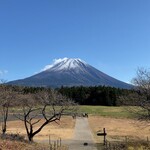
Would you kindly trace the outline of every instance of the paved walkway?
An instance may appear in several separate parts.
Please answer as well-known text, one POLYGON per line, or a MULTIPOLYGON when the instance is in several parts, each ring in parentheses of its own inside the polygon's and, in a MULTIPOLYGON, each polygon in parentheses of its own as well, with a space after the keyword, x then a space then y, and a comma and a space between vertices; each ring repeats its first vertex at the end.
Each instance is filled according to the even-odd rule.
POLYGON ((87 118, 76 118, 76 122, 74 132, 74 136, 72 140, 70 141, 69 146, 69 150, 97 150, 96 146, 95 145, 92 133, 90 128, 89 125, 87 118), (84 145, 84 143, 87 143, 87 145, 84 145))
MULTIPOLYGON (((69 150, 97 150, 96 145, 94 142, 94 140, 91 130, 89 126, 88 120, 87 118, 77 117, 76 120, 74 131, 74 135, 72 139, 70 140, 62 140, 62 145, 67 145, 65 146, 69 147, 69 150), (84 145, 84 143, 87 143, 87 145, 84 145)), ((48 139, 47 140, 37 141, 38 142, 47 143, 49 142, 48 139)))

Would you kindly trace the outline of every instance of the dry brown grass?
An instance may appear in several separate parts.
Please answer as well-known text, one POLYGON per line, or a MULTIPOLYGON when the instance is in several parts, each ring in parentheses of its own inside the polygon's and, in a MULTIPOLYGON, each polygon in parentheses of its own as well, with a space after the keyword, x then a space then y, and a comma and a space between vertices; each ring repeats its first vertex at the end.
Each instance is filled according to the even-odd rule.
MULTIPOLYGON (((111 141, 109 142, 116 141, 124 141, 126 136, 130 139, 139 140, 146 140, 147 136, 150 136, 150 124, 148 127, 148 123, 144 122, 144 123, 131 119, 120 119, 112 118, 97 116, 89 116, 89 118, 88 118, 90 126, 93 131, 94 136, 96 144, 97 143, 102 143, 103 141, 103 137, 98 137, 96 134, 97 131, 106 128, 107 136, 107 140, 111 141)), ((75 122, 76 121, 71 118, 73 117, 64 117, 60 122, 56 123, 51 123, 44 128, 39 134, 34 137, 34 140, 43 143, 45 140, 47 144, 50 135, 51 140, 56 140, 60 138, 62 138, 62 140, 67 140, 72 138, 74 130, 75 122)), ((21 121, 11 121, 9 122, 8 123, 8 133, 18 133, 22 135, 26 135, 26 133, 23 122, 21 121)), ((25 145, 25 147, 29 147, 29 150, 33 148, 32 145, 25 145)), ((14 148, 16 149, 14 150, 19 150, 20 148, 14 148)), ((20 145, 24 146, 24 144, 19 144, 18 146, 20 145)), ((9 150, 9 148, 5 148, 7 149, 9 150)), ((7 145, 7 143, 4 144, 7 145)), ((18 147, 17 146, 13 146, 16 147, 18 147)), ((25 148, 21 148, 22 149, 24 149, 25 148)))
POLYGON ((16 141, 4 140, 0 139, 0 150, 36 150, 34 149, 39 150, 44 150, 48 149, 48 146, 47 145, 43 145, 35 143, 30 144, 28 143, 16 141))
MULTIPOLYGON (((120 140, 125 139, 125 136, 136 139, 140 140, 141 139, 146 139, 150 134, 150 125, 148 128, 148 123, 145 122, 143 123, 140 122, 132 119, 122 119, 110 118, 98 116, 91 116, 87 119, 89 119, 90 126, 93 131, 95 139, 99 141, 101 138, 96 136, 96 131, 104 129, 105 127, 108 134, 107 138, 110 140, 120 140)), ((63 117, 59 123, 58 121, 58 124, 54 122, 46 126, 45 127, 39 134, 34 137, 35 141, 38 140, 49 139, 49 135, 52 140, 58 140, 56 139, 61 138, 64 140, 71 139, 73 135, 75 120, 72 119, 72 117, 63 117)), ((18 133, 22 135, 26 135, 26 133, 23 122, 18 120, 16 121, 9 121, 8 124, 8 133, 18 133)), ((37 124, 36 128, 38 126, 37 124)))
POLYGON ((107 135, 107 139, 110 141, 120 140, 124 140, 126 136, 132 139, 138 140, 142 140, 145 139, 146 141, 147 136, 150 136, 150 124, 148 128, 148 123, 146 122, 140 122, 135 120, 129 119, 120 119, 110 118, 98 116, 93 116, 89 117, 89 122, 92 129, 94 133, 94 136, 96 140, 96 142, 100 142, 100 140, 103 141, 103 137, 100 137, 96 136, 96 132, 99 130, 103 130, 103 128, 106 128, 107 135))
MULTIPOLYGON (((49 135, 52 140, 57 140, 58 138, 62 138, 63 140, 70 139, 71 139, 73 135, 73 131, 75 123, 75 120, 72 119, 72 117, 64 117, 58 122, 57 120, 57 123, 53 122, 44 127, 42 131, 34 137, 34 140, 37 141, 43 140, 47 140, 49 139, 49 135)), ((18 133, 22 135, 26 135, 26 133, 24 125, 22 121, 16 120, 18 121, 9 121, 8 124, 8 133, 18 133)), ((41 124, 38 124, 35 126, 35 130, 39 125, 41 124)))

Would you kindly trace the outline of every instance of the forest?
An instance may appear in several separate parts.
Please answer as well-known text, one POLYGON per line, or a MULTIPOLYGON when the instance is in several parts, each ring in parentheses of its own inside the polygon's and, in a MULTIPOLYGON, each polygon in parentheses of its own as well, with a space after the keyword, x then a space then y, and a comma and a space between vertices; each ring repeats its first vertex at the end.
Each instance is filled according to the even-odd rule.
MULTIPOLYGON (((55 89, 57 92, 68 98, 72 100, 76 103, 80 105, 94 105, 111 106, 118 106, 122 105, 122 102, 120 101, 120 97, 122 97, 134 92, 134 90, 123 89, 111 87, 105 86, 98 86, 92 87, 94 86, 88 87, 81 86, 65 87, 63 86, 55 89)), ((51 90, 51 88, 37 87, 28 87, 10 86, 6 86, 12 88, 16 91, 18 92, 21 89, 24 94, 33 93, 35 93, 34 94, 47 89, 51 90)))
POLYGON ((133 92, 132 90, 123 89, 111 87, 104 86, 86 87, 81 86, 79 87, 65 87, 61 86, 63 87, 57 89, 61 94, 66 96, 70 98, 76 102, 77 103, 81 105, 96 105, 111 106, 115 106, 122 105, 122 103, 120 101, 120 96, 123 96, 133 92))

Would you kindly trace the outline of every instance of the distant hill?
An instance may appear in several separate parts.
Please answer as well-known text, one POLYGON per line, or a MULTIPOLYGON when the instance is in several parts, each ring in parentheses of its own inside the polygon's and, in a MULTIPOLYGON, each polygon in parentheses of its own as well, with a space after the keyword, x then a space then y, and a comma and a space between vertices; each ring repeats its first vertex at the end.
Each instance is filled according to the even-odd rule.
POLYGON ((54 87, 69 86, 97 86, 101 85, 104 86, 108 86, 120 88, 129 89, 133 87, 131 85, 124 82, 118 80, 98 70, 80 59, 75 59, 63 58, 65 59, 61 59, 59 62, 55 63, 52 65, 47 69, 37 74, 30 77, 28 77, 24 79, 8 82, 8 84, 15 85, 31 86, 40 87, 54 87))

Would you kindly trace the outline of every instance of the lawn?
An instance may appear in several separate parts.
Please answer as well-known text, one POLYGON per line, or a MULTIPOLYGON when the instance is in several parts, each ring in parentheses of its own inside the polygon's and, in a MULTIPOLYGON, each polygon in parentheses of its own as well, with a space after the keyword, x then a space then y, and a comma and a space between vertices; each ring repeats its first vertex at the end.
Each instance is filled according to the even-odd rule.
POLYGON ((129 111, 128 110, 129 107, 122 107, 106 106, 90 106, 84 105, 86 106, 81 106, 79 107, 81 112, 85 112, 91 115, 101 116, 105 117, 118 118, 135 118, 137 117, 136 114, 134 114, 129 111))
MULTIPOLYGON (((120 118, 133 118, 137 117, 136 114, 134 114, 129 111, 128 112, 129 108, 128 106, 124 107, 126 106, 122 107, 124 106, 119 107, 109 106, 99 106, 83 105, 79 105, 79 109, 78 111, 79 115, 81 113, 88 113, 90 115, 96 115, 105 117, 120 118)), ((12 112, 17 113, 22 113, 22 110, 20 108, 16 108, 12 110, 14 111, 12 112)), ((138 107, 134 107, 134 109, 137 108, 138 110, 138 107)), ((46 109, 51 109, 53 108, 49 108, 49 107, 46 109)))

